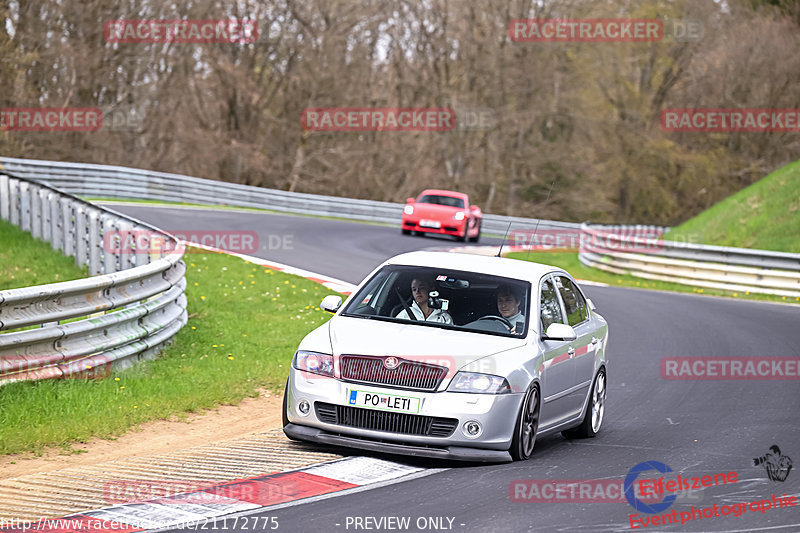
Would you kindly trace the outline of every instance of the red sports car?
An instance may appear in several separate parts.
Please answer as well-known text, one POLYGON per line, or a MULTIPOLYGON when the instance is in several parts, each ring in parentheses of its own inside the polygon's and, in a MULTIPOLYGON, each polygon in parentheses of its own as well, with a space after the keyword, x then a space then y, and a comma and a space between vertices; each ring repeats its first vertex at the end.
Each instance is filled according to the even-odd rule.
POLYGON ((417 199, 409 198, 404 208, 402 218, 402 233, 407 235, 415 231, 419 234, 428 233, 451 235, 463 241, 477 242, 480 236, 482 213, 478 205, 470 205, 468 195, 451 191, 430 189, 422 192, 417 199))

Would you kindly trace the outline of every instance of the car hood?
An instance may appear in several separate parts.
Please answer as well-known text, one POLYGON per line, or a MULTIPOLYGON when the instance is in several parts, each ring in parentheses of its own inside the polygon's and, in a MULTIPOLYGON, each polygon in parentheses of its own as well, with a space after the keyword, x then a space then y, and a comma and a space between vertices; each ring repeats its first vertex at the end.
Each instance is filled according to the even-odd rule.
POLYGON ((457 212, 462 211, 466 211, 465 209, 435 204, 416 203, 414 205, 414 214, 420 217, 440 218, 453 216, 457 212))
POLYGON ((445 365, 455 370, 484 357, 526 345, 526 340, 471 332, 448 330, 436 327, 388 322, 373 319, 353 318, 338 315, 329 322, 330 341, 335 355, 349 354, 381 356, 396 356, 402 358, 445 365))

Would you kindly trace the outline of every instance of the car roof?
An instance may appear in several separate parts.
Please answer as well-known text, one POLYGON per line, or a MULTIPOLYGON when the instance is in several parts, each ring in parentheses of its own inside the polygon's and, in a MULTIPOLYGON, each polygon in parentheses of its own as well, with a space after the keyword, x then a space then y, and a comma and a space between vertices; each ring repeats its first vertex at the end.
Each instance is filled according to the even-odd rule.
POLYGON ((467 194, 453 191, 436 189, 426 189, 421 192, 419 196, 425 195, 427 194, 448 196, 462 198, 468 198, 467 194))
POLYGON ((406 253, 391 258, 383 264, 397 265, 420 266, 459 270, 500 276, 525 280, 536 284, 543 275, 553 271, 564 272, 561 268, 533 262, 514 259, 465 253, 439 252, 418 251, 406 253))

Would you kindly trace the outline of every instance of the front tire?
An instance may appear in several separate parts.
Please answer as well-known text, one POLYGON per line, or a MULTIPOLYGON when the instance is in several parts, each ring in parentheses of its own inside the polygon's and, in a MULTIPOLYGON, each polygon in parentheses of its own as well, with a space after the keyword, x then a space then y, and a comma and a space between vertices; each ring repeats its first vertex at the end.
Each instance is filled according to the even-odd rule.
POLYGON ((470 242, 476 243, 479 241, 482 223, 480 222, 479 222, 477 231, 475 236, 470 238, 470 242))
POLYGON ((401 230, 403 235, 411 235, 412 231, 407 229, 403 229, 401 230))
POLYGON ((513 459, 517 461, 526 460, 532 455, 538 430, 540 406, 540 398, 538 385, 533 385, 528 391, 524 399, 518 416, 511 447, 509 451, 513 459))
POLYGON ((590 399, 590 403, 587 407, 586 413, 580 426, 566 431, 562 432, 563 436, 569 439, 574 438, 591 438, 596 436, 601 427, 604 415, 607 394, 606 383, 605 369, 601 368, 598 372, 593 385, 590 399))

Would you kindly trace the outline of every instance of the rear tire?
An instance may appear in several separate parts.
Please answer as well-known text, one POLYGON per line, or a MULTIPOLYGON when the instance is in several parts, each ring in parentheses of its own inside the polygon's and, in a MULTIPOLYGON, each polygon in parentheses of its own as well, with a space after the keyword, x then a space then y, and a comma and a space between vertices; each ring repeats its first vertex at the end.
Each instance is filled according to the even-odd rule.
POLYGON ((593 384, 588 406, 583 420, 578 427, 562 432, 563 436, 568 439, 577 438, 592 438, 596 436, 600 429, 604 415, 606 398, 607 394, 606 383, 605 369, 601 368, 598 372, 593 384))
POLYGON ((517 461, 527 460, 532 455, 538 430, 540 406, 540 397, 538 385, 534 384, 527 392, 521 406, 514 432, 511 447, 509 451, 513 459, 517 461))

